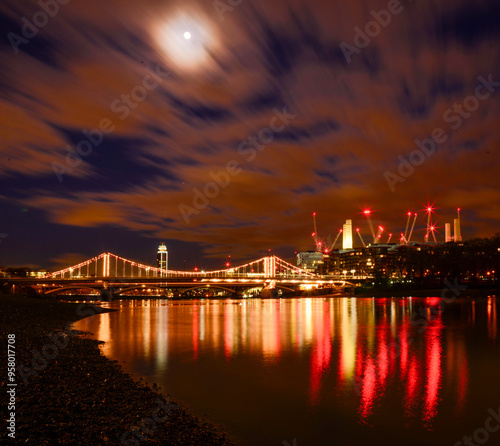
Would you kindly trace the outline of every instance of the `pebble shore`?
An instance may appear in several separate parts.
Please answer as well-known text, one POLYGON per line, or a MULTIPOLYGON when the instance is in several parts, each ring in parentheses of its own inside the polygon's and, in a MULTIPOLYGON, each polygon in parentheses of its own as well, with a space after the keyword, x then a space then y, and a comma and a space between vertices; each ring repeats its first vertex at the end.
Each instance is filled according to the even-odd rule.
POLYGON ((66 325, 82 318, 77 313, 78 304, 33 297, 0 295, 0 327, 2 343, 0 356, 3 369, 0 380, 3 394, 7 388, 7 334, 15 334, 16 367, 24 366, 22 374, 16 372, 15 439, 9 438, 4 422, 0 436, 0 443, 10 444, 43 445, 166 445, 227 446, 236 444, 223 432, 214 425, 198 419, 154 385, 150 387, 133 379, 114 361, 108 359, 101 353, 98 341, 73 334, 67 335, 66 325))

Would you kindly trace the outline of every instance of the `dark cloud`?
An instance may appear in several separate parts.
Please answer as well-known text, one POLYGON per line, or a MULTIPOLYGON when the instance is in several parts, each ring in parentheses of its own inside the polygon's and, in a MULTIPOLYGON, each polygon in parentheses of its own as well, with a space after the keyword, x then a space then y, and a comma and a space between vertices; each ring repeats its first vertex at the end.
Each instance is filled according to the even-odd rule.
POLYGON ((437 18, 436 23, 436 27, 438 38, 447 41, 450 37, 465 45, 471 47, 475 46, 483 40, 490 41, 496 40, 500 34, 500 4, 494 0, 487 0, 482 2, 466 2, 457 5, 456 9, 448 12, 437 18))

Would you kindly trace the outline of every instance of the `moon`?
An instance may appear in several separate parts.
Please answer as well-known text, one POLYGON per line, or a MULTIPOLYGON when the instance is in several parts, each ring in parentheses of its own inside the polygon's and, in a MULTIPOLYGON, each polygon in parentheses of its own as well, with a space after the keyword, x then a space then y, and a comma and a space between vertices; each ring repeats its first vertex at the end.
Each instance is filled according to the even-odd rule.
POLYGON ((218 49, 219 45, 219 39, 210 19, 198 13, 191 11, 190 12, 184 11, 171 16, 166 20, 158 21, 154 32, 157 43, 166 57, 178 68, 189 72, 190 71, 206 68, 208 64, 213 61, 212 53, 218 49))

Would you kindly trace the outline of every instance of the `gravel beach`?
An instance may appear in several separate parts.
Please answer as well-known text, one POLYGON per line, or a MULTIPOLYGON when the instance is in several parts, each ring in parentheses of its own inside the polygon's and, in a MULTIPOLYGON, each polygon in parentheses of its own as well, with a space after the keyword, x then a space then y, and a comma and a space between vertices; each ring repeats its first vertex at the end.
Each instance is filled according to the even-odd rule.
MULTIPOLYGON (((173 402, 165 392, 137 381, 123 371, 117 363, 106 358, 99 349, 99 342, 69 331, 68 324, 82 318, 82 313, 109 311, 88 304, 68 303, 34 297, 0 295, 0 321, 2 345, 0 357, 3 370, 1 374, 2 392, 5 396, 6 389, 15 389, 15 439, 8 436, 9 418, 5 419, 0 442, 8 444, 49 445, 198 445, 235 445, 224 432, 188 413, 179 403, 173 402), (8 387, 8 339, 15 339, 16 387, 8 387)), ((2 397, 3 406, 7 406, 8 401, 2 397)))

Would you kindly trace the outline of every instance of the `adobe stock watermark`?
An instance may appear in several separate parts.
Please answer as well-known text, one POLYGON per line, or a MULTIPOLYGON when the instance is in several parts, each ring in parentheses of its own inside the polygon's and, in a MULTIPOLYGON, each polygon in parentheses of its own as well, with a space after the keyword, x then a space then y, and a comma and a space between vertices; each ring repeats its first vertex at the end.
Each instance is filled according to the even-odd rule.
POLYGON ((487 411, 490 416, 486 418, 484 423, 484 427, 480 427, 474 430, 471 436, 466 435, 459 441, 454 444, 454 446, 475 446, 482 445, 488 442, 492 433, 496 433, 500 428, 500 406, 496 412, 491 407, 487 411))
MULTIPOLYGON (((422 140, 416 139, 414 141, 418 148, 414 150, 406 157, 402 155, 398 156, 399 164, 397 168, 397 174, 391 171, 384 171, 384 177, 392 193, 394 192, 396 184, 405 182, 414 172, 415 168, 423 164, 429 157, 435 153, 438 144, 442 144, 447 141, 449 136, 442 127, 436 127, 431 133, 430 137, 422 140)), ((476 87, 473 95, 469 95, 460 103, 456 103, 451 107, 444 111, 442 117, 444 122, 448 123, 453 131, 461 127, 465 120, 469 119, 473 113, 477 111, 481 102, 487 100, 496 90, 500 88, 500 82, 492 80, 492 74, 489 74, 487 78, 481 75, 477 77, 479 83, 476 87)))
MULTIPOLYGON (((63 182, 63 175, 70 173, 81 164, 82 158, 90 155, 104 140, 104 136, 113 132, 116 128, 112 119, 105 117, 99 121, 98 127, 88 130, 86 129, 82 130, 83 138, 78 142, 74 148, 70 144, 64 148, 67 152, 64 163, 54 162, 51 165, 60 184, 63 182)), ((154 71, 150 66, 145 67, 149 73, 144 75, 141 82, 133 87, 128 94, 123 94, 118 98, 111 102, 110 108, 113 113, 117 114, 119 119, 123 121, 131 114, 131 110, 135 110, 141 102, 145 101, 149 95, 151 91, 155 90, 164 80, 169 77, 169 73, 161 69, 157 64, 154 71)))
MULTIPOLYGON (((389 0, 385 9, 378 11, 371 10, 370 15, 375 19, 366 23, 363 29, 354 26, 355 35, 353 41, 354 45, 342 41, 339 46, 346 60, 350 64, 352 61, 352 57, 354 54, 358 54, 371 43, 372 39, 376 38, 381 32, 383 28, 386 28, 391 22, 393 16, 401 13, 404 9, 404 7, 399 0, 389 0)), ((410 2, 413 0, 407 0, 410 2)))
POLYGON ((214 0, 213 5, 213 6, 215 10, 218 15, 220 21, 224 21, 224 15, 228 12, 232 12, 238 6, 242 4, 244 0, 214 0))
POLYGON ((38 3, 40 10, 34 13, 31 19, 31 21, 25 16, 20 19, 23 24, 21 30, 21 35, 11 32, 6 35, 16 55, 20 52, 19 47, 22 44, 28 44, 30 40, 38 34, 40 29, 44 28, 49 22, 57 16, 60 10, 60 5, 67 5, 71 0, 39 0, 38 3))
MULTIPOLYGON (((221 191, 229 185, 231 178, 239 174, 243 170, 241 164, 236 160, 229 160, 225 167, 217 172, 210 171, 208 175, 212 181, 207 182, 201 190, 197 188, 193 188, 192 206, 184 203, 179 204, 178 208, 182 216, 185 223, 189 224, 192 216, 198 214, 209 205, 210 201, 218 196, 221 191)), ((281 111, 276 108, 273 109, 274 116, 270 119, 269 126, 261 129, 254 135, 249 136, 246 140, 240 143, 237 148, 238 153, 245 157, 245 162, 252 162, 256 157, 259 151, 263 151, 266 147, 273 142, 276 134, 282 132, 292 120, 298 116, 289 112, 286 106, 281 111)))

